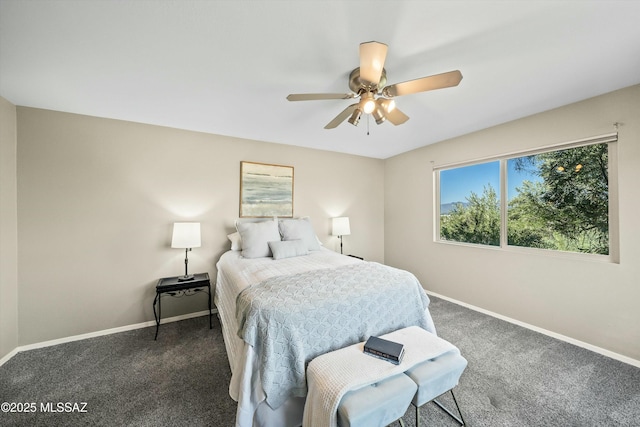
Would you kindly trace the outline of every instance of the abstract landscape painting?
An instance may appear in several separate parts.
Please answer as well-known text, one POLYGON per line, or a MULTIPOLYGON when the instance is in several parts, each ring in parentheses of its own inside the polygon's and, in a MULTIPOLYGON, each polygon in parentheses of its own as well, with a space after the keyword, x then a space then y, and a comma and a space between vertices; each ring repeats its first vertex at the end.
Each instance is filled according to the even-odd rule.
POLYGON ((240 212, 240 217, 293 217, 293 184, 294 170, 292 166, 285 166, 242 161, 241 167, 240 212))

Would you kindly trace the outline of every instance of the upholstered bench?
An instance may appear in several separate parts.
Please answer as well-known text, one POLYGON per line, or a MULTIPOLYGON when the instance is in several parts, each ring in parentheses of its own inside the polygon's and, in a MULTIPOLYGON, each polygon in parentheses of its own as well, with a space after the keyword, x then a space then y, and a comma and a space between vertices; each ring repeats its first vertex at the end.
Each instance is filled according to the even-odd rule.
POLYGON ((417 392, 412 400, 413 405, 416 407, 416 427, 420 427, 420 407, 429 402, 432 401, 460 424, 464 426, 464 420, 456 399, 452 389, 457 386, 462 373, 467 365, 467 361, 456 348, 440 356, 423 362, 406 371, 405 374, 417 384, 418 388, 417 392), (451 393, 459 415, 459 418, 443 405, 435 399, 448 391, 451 393))
POLYGON ((307 367, 307 381, 308 391, 305 405, 303 427, 317 426, 364 427, 385 426, 397 420, 403 425, 402 417, 413 401, 420 406, 441 394, 431 395, 445 387, 453 388, 461 375, 459 350, 450 343, 417 326, 411 326, 380 336, 385 339, 403 344, 405 348, 404 358, 398 366, 363 353, 364 342, 323 354, 312 360, 307 367), (404 372, 410 370, 413 378, 404 372), (458 356, 452 358, 450 354, 458 356))
POLYGON ((411 402, 417 391, 417 384, 407 376, 401 373, 373 384, 349 392, 341 399, 338 409, 338 427, 384 427, 398 420, 403 427, 402 417, 410 406, 411 402))

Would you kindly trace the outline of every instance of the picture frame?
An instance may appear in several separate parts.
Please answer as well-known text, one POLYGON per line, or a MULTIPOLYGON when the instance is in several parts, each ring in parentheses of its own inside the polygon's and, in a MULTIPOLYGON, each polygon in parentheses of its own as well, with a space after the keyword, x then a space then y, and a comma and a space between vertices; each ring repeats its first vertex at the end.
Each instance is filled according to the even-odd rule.
POLYGON ((240 199, 239 216, 259 218, 264 217, 293 217, 294 168, 291 166, 241 161, 240 174, 240 199))

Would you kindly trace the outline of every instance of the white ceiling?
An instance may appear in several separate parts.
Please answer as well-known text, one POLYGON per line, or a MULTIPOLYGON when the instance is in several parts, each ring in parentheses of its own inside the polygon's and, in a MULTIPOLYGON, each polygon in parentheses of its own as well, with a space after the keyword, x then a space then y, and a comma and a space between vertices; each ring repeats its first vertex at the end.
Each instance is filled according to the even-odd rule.
POLYGON ((635 84, 640 83, 640 1, 314 1, 310 0, 282 1, 206 1, 0 0, 0 95, 17 105, 64 111, 381 158, 635 84), (285 99, 289 93, 326 92, 348 92, 348 74, 359 65, 358 43, 373 40, 388 44, 386 67, 389 84, 458 69, 465 76, 458 87, 398 97, 397 106, 412 119, 400 126, 370 120, 369 136, 365 117, 357 128, 346 122, 331 131, 322 128, 353 100, 290 102, 285 99))

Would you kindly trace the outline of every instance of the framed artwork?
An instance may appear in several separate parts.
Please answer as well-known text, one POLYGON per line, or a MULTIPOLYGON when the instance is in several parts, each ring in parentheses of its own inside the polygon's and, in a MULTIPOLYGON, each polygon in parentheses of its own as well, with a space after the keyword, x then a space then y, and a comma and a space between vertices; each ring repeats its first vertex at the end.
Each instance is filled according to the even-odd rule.
POLYGON ((290 166, 257 163, 242 161, 241 166, 240 189, 240 217, 293 217, 293 194, 294 168, 290 166))

